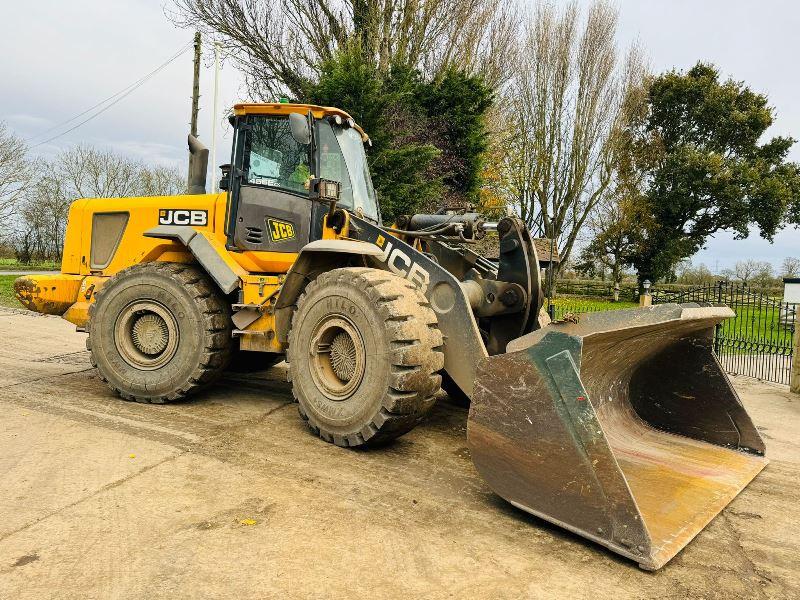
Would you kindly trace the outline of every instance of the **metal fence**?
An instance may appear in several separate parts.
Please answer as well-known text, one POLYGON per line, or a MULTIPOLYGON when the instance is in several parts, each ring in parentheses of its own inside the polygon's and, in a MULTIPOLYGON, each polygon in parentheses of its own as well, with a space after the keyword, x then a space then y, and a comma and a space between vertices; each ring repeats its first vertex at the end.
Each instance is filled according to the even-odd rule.
MULTIPOLYGON (((783 302, 768 292, 752 289, 740 283, 718 282, 681 290, 653 290, 653 303, 681 303, 694 302, 729 306, 736 315, 719 325, 715 330, 714 345, 716 355, 727 372, 786 385, 790 384, 791 367, 794 349, 794 334, 797 321, 797 305, 783 302)), ((552 315, 557 320, 584 313, 628 308, 638 305, 621 296, 618 302, 611 302, 609 290, 599 289, 589 297, 561 294, 565 289, 559 281, 559 295, 553 300, 552 315)))
POLYGON ((736 313, 734 317, 717 326, 714 339, 715 351, 723 367, 730 373, 754 377, 762 380, 789 385, 794 345, 793 341, 796 323, 796 306, 779 300, 763 292, 752 291, 747 286, 737 283, 720 282, 677 292, 653 292, 653 303, 675 303, 695 302, 727 305, 736 313))

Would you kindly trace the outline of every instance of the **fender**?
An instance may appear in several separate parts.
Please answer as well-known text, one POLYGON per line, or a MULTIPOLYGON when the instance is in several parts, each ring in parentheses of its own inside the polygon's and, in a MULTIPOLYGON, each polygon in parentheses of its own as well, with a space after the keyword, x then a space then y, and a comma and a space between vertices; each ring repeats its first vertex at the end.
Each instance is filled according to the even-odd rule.
POLYGON ((240 288, 240 277, 245 274, 244 270, 228 257, 224 255, 224 248, 221 252, 205 234, 187 226, 172 226, 162 225, 145 231, 143 236, 153 238, 168 239, 180 242, 189 250, 203 268, 226 295, 240 288))
POLYGON ((374 244, 355 240, 329 239, 321 239, 309 243, 303 247, 297 259, 288 272, 275 303, 276 331, 279 341, 286 342, 293 312, 292 307, 308 283, 320 273, 337 268, 352 265, 354 259, 361 257, 360 264, 366 266, 366 257, 380 255, 383 251, 374 244))
POLYGON ((437 317, 439 328, 444 336, 445 370, 466 396, 472 397, 476 371, 478 362, 488 354, 472 309, 458 278, 432 259, 405 242, 390 235, 380 227, 351 214, 351 234, 381 250, 378 254, 369 257, 368 265, 390 271, 412 282, 424 293, 437 317))

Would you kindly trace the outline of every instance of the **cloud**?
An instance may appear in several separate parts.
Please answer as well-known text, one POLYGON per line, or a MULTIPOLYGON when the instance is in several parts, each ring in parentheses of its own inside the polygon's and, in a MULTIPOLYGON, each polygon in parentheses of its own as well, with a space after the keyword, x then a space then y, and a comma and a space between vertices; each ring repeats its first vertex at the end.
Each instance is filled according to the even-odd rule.
MULTIPOLYGON (((83 0, 77 4, 54 0, 41 0, 35 4, 13 3, 3 7, 0 41, 1 54, 14 59, 0 61, 0 79, 14 82, 13 88, 0 95, 0 120, 6 120, 19 135, 36 143, 65 131, 85 118, 81 118, 44 136, 40 134, 54 124, 64 122, 130 85, 161 64, 192 39, 193 32, 175 28, 164 16, 161 3, 150 0, 128 0, 123 3, 104 0, 83 0), (31 45, 31 39, 41 40, 31 45)), ((108 148, 142 160, 185 167, 185 162, 192 82, 192 54, 189 50, 113 107, 74 131, 31 150, 34 155, 47 158, 82 142, 108 148)), ((199 127, 201 139, 208 145, 211 135, 213 70, 206 61, 202 64, 199 127)), ((222 70, 220 107, 228 107, 237 101, 241 80, 236 71, 227 63, 222 70)), ((227 156, 231 139, 225 137, 221 126, 218 130, 217 156, 227 156)), ((218 125, 223 121, 221 113, 215 121, 218 125)))
POLYGON ((186 171, 188 160, 188 150, 182 150, 173 145, 154 142, 144 142, 136 140, 112 140, 101 143, 99 141, 96 145, 104 145, 115 152, 138 159, 148 164, 155 164, 165 166, 176 166, 186 171))
POLYGON ((31 131, 44 130, 53 124, 49 119, 45 117, 27 114, 10 114, 3 117, 3 120, 13 129, 20 134, 25 135, 31 135, 31 131))
MULTIPOLYGON (((162 1, 146 0, 65 2, 61 0, 39 0, 35 2, 4 2, 0 34, 0 81, 11 82, 0 96, 0 117, 23 137, 31 137, 81 112, 143 77, 192 39, 193 32, 176 28, 164 17, 162 1)), ((724 74, 746 82, 756 90, 767 92, 779 116, 770 134, 800 134, 800 79, 794 77, 796 57, 800 54, 800 4, 789 2, 754 3, 750 0, 620 0, 620 40, 622 47, 640 39, 656 71, 674 68, 687 69, 700 59, 715 62, 724 74)), ((61 149, 85 142, 109 148, 143 160, 185 168, 192 74, 191 51, 187 53, 104 114, 75 131, 34 150, 38 156, 51 157, 61 149)), ((800 234, 792 229, 778 235, 773 246, 757 237, 734 243, 727 234, 719 234, 698 257, 712 267, 717 259, 722 266, 750 256, 778 263, 786 255, 800 256, 800 234)), ((213 73, 207 60, 201 70, 200 136, 204 143, 210 142, 213 73)), ((222 110, 243 98, 241 79, 229 63, 223 62, 220 104, 222 110)), ((230 135, 219 129, 216 162, 226 162, 230 149, 230 135)), ((791 157, 800 161, 800 147, 794 146, 791 157)), ((219 125, 222 114, 213 120, 219 125)))
POLYGON ((751 259, 770 262, 777 268, 785 257, 791 256, 800 257, 800 232, 794 227, 788 227, 776 235, 772 244, 759 236, 757 229, 752 229, 749 237, 743 240, 735 240, 732 233, 726 232, 720 232, 708 241, 706 248, 697 253, 692 259, 694 264, 704 263, 713 271, 718 272, 723 269, 733 267, 737 261, 751 259))

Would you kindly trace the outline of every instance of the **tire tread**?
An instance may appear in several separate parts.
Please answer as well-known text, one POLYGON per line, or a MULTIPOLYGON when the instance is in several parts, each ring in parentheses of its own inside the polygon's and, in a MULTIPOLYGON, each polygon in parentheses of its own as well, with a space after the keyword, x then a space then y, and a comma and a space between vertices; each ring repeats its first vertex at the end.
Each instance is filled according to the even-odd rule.
POLYGON ((162 404, 180 401, 207 387, 219 378, 229 362, 231 354, 229 305, 226 299, 217 292, 215 287, 206 274, 195 266, 181 263, 159 262, 151 262, 132 266, 119 272, 95 293, 95 301, 89 306, 86 347, 90 352, 90 360, 93 367, 97 368, 98 364, 92 352, 92 322, 97 305, 113 290, 115 282, 149 273, 155 273, 177 280, 183 288, 189 290, 193 299, 201 309, 203 334, 206 339, 205 352, 198 364, 184 385, 170 393, 150 396, 146 395, 135 395, 120 389, 112 384, 98 368, 99 378, 124 400, 143 403, 162 404))
POLYGON ((291 372, 295 325, 307 296, 322 286, 340 284, 351 285, 363 290, 378 309, 389 335, 390 383, 384 394, 381 408, 360 431, 342 436, 328 432, 307 413, 294 386, 291 391, 298 402, 298 411, 312 432, 324 440, 343 447, 350 447, 381 444, 398 437, 409 431, 421 421, 434 405, 434 398, 441 385, 440 370, 444 367, 443 339, 434 313, 424 295, 411 282, 385 271, 363 267, 339 268, 322 274, 308 285, 297 301, 288 338, 289 348, 287 355, 291 372))

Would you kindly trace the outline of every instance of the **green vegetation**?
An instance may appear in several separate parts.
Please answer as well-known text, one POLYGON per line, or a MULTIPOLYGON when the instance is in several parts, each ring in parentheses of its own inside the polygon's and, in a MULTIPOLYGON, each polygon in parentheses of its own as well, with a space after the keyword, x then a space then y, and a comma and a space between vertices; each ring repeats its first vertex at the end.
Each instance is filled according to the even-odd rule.
MULTIPOLYGON (((795 140, 788 137, 765 138, 764 134, 774 122, 775 113, 766 95, 754 92, 742 82, 731 80, 721 81, 718 69, 708 64, 699 63, 686 73, 671 70, 649 81, 638 118, 628 125, 618 160, 629 170, 636 185, 630 186, 628 208, 635 212, 619 222, 628 230, 626 263, 634 267, 640 280, 658 281, 669 275, 680 261, 691 256, 703 247, 710 236, 719 231, 732 231, 737 239, 747 238, 751 225, 757 225, 763 238, 771 241, 776 232, 787 224, 800 222, 800 165, 786 160, 795 140)), ((612 238, 620 232, 611 228, 612 238)))
POLYGON ((13 275, 0 275, 0 306, 18 308, 22 308, 22 306, 14 295, 12 285, 17 276, 13 275))
MULTIPOLYGON (((752 305, 739 305, 735 307, 736 317, 724 321, 720 338, 721 354, 741 354, 746 355, 783 353, 789 355, 793 342, 793 317, 789 315, 787 326, 787 316, 780 314, 779 306, 765 306, 760 303, 752 305)), ((553 299, 557 321, 569 313, 577 315, 586 313, 638 307, 638 303, 624 301, 614 302, 606 298, 599 298, 572 296, 563 296, 553 299)))
MULTIPOLYGON (((749 354, 776 353, 776 351, 785 351, 788 355, 793 343, 793 327, 786 324, 786 316, 781 317, 779 307, 749 306, 736 306, 737 316, 724 322, 720 338, 723 346, 722 352, 726 354, 749 354)), ((794 322, 790 315, 789 323, 794 322)))
POLYGON ((368 153, 371 174, 378 196, 384 221, 390 222, 399 215, 440 208, 444 204, 463 204, 477 201, 484 153, 487 147, 485 116, 492 104, 493 92, 481 79, 450 68, 431 81, 415 68, 396 66, 389 70, 380 70, 356 45, 340 52, 322 63, 319 80, 309 86, 302 99, 311 103, 340 107, 349 113, 370 135, 372 146, 368 153))
MULTIPOLYGON (((724 322, 721 340, 723 354, 749 354, 772 353, 777 349, 788 352, 792 345, 793 330, 781 323, 781 316, 777 306, 773 308, 741 306, 737 309, 737 317, 724 322)), ((572 296, 564 296, 553 299, 556 319, 561 319, 568 313, 576 314, 633 308, 637 307, 638 303, 626 301, 614 302, 606 298, 600 298, 572 296)), ((0 306, 16 308, 22 308, 14 295, 12 287, 17 275, 0 275, 0 306)))
POLYGON ((57 271, 60 267, 60 263, 53 261, 45 261, 33 262, 29 264, 20 263, 16 258, 0 258, 0 270, 15 271, 25 272, 28 271, 51 270, 57 271))
POLYGON ((555 307, 555 319, 561 319, 567 313, 577 314, 631 308, 637 307, 638 303, 623 301, 616 302, 603 298, 581 297, 574 297, 566 296, 552 299, 555 307))

